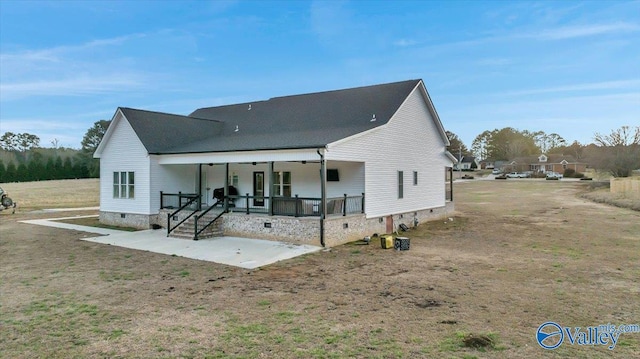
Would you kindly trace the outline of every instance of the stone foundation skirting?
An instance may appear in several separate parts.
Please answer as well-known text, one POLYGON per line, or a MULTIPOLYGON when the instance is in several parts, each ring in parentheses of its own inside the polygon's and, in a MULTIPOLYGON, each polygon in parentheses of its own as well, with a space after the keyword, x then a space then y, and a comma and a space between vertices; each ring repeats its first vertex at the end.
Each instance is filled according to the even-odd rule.
MULTIPOLYGON (((325 220, 325 246, 331 247, 362 239, 366 236, 370 236, 376 233, 381 234, 386 233, 387 222, 389 216, 385 217, 371 218, 367 219, 364 215, 349 215, 342 217, 330 217, 325 220)), ((397 214, 392 215, 394 228, 398 229, 399 224, 403 224, 410 228, 414 227, 415 225, 445 217, 453 213, 455 208, 453 202, 447 202, 445 206, 397 214)))
MULTIPOLYGON (((262 214, 246 214, 237 212, 225 214, 222 219, 222 229, 225 236, 232 236, 272 240, 298 244, 320 245, 320 217, 304 217, 270 216, 262 214)), ((325 219, 324 228, 325 247, 332 247, 358 240, 375 233, 382 234, 386 233, 387 221, 392 217, 394 230, 403 224, 410 228, 422 223, 449 216, 455 211, 454 202, 446 202, 445 206, 401 213, 386 217, 368 218, 363 214, 355 214, 344 216, 331 216, 325 219)), ((125 214, 109 212, 100 212, 100 221, 105 224, 145 229, 150 228, 152 224, 158 224, 166 229, 166 217, 168 212, 164 210, 157 215, 125 214)))
POLYGON ((113 212, 100 211, 99 216, 99 221, 104 224, 108 225, 126 227, 130 227, 140 229, 150 229, 152 225, 158 223, 158 215, 151 215, 127 213, 113 212))
POLYGON ((228 213, 223 216, 223 228, 225 236, 233 236, 273 240, 299 244, 303 244, 320 245, 320 217, 302 217, 272 216, 257 214, 228 213))
MULTIPOLYGON (((320 245, 320 217, 299 217, 273 216, 254 214, 249 215, 238 213, 229 213, 223 216, 223 225, 224 235, 274 240, 298 244, 320 245)), ((376 233, 382 234, 386 232, 386 228, 388 217, 368 218, 363 214, 354 214, 345 216, 332 216, 325 219, 324 228, 325 247, 332 247, 358 240, 376 233)), ((402 223, 410 228, 422 223, 446 217, 452 214, 454 210, 454 202, 447 202, 445 206, 392 215, 395 229, 402 223)))

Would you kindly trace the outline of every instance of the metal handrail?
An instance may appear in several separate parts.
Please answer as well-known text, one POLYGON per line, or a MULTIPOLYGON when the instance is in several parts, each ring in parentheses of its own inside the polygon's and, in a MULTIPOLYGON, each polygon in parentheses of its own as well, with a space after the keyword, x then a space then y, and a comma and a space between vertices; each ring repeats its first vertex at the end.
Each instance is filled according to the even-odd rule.
POLYGON ((167 236, 175 229, 196 213, 198 211, 194 211, 185 218, 176 224, 175 226, 171 227, 171 218, 183 210, 190 205, 199 198, 195 197, 191 199, 177 210, 167 215, 167 236))
POLYGON ((205 230, 212 224, 219 219, 222 215, 226 213, 224 210, 220 213, 212 220, 207 223, 202 229, 198 230, 198 222, 200 218, 201 218, 209 212, 214 207, 212 206, 199 215, 196 215, 195 220, 194 236, 194 240, 198 240, 199 239, 199 235, 205 230))

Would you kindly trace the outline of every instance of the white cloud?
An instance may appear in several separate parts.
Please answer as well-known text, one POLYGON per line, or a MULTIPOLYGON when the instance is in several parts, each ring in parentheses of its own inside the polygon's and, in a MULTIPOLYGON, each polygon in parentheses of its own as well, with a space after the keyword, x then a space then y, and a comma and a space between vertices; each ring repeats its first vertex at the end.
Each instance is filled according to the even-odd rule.
POLYGON ((485 58, 477 61, 478 66, 479 65, 486 66, 502 66, 509 65, 513 63, 513 60, 512 60, 508 58, 485 58))
POLYGON ((544 88, 509 92, 497 94, 498 96, 511 95, 517 96, 520 95, 525 95, 549 93, 580 91, 602 90, 625 89, 640 88, 640 79, 632 79, 630 80, 626 80, 608 81, 592 83, 577 84, 544 88))
POLYGON ((142 73, 129 68, 118 57, 117 52, 113 55, 107 55, 97 50, 117 46, 121 46, 131 40, 144 37, 147 35, 138 33, 105 39, 94 40, 77 45, 69 45, 10 53, 0 53, 0 65, 3 69, 0 73, 0 101, 5 102, 35 96, 77 96, 104 93, 114 91, 126 91, 140 88, 144 82, 145 77, 142 73))
POLYGON ((591 36, 615 33, 623 33, 640 31, 640 25, 622 22, 617 23, 607 24, 601 24, 579 25, 559 27, 554 29, 549 29, 526 35, 526 37, 529 37, 546 40, 559 40, 591 36))
POLYGON ((79 96, 97 94, 127 90, 142 87, 142 83, 137 75, 125 75, 118 74, 109 76, 83 76, 72 78, 38 81, 31 81, 0 84, 0 101, 2 102, 34 96, 79 96))
POLYGON ((417 45, 418 43, 417 41, 409 39, 401 39, 399 40, 394 42, 394 45, 402 47, 417 45))

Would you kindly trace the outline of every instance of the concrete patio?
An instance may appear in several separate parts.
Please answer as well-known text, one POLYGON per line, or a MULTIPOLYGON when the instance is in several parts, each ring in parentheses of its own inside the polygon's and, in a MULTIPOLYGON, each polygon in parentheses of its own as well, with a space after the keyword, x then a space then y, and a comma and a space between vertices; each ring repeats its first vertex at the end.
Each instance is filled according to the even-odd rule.
POLYGON ((249 269, 253 269, 302 255, 322 250, 322 247, 307 245, 300 245, 267 240, 233 237, 219 237, 196 241, 166 237, 166 230, 144 230, 132 232, 70 224, 58 221, 62 220, 96 216, 78 216, 70 217, 20 221, 23 223, 67 229, 97 234, 101 236, 81 238, 86 241, 157 253, 207 261, 249 269))

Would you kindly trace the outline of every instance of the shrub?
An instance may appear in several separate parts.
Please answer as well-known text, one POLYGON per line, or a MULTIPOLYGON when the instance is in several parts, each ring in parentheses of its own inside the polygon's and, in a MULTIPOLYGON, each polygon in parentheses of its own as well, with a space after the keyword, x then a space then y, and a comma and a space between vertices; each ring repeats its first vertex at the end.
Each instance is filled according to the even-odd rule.
POLYGON ((564 169, 564 174, 563 172, 564 177, 573 177, 573 175, 577 172, 573 169, 571 168, 568 168, 564 169))

